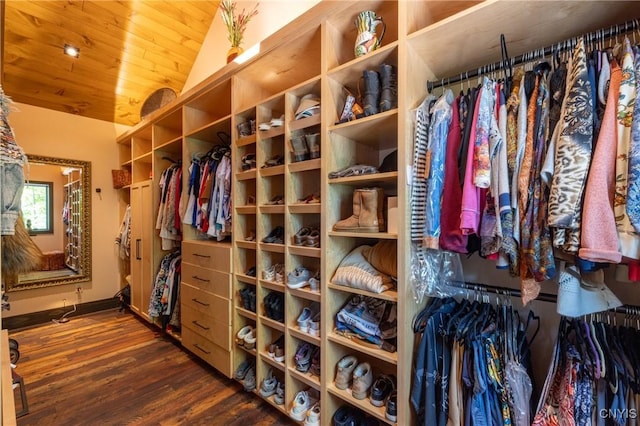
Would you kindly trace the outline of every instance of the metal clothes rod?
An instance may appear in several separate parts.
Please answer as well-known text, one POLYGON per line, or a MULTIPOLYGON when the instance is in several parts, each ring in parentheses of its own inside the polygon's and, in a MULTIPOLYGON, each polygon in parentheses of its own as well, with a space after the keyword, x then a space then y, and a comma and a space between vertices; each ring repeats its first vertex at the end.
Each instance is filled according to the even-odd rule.
MULTIPOLYGON (((476 291, 488 293, 494 293, 497 295, 506 295, 512 297, 521 297, 521 291, 518 289, 496 286, 481 283, 465 282, 460 284, 460 288, 471 291, 476 291)), ((618 313, 629 314, 638 314, 640 311, 640 306, 630 305, 626 305, 610 310, 618 313)), ((549 293, 540 293, 535 300, 538 301, 553 303, 557 303, 557 295, 549 293)))
POLYGON ((574 48, 579 38, 585 38, 588 43, 596 43, 615 36, 636 30, 640 30, 640 24, 639 20, 635 19, 626 22, 622 24, 618 24, 607 29, 602 29, 568 39, 544 48, 533 50, 518 56, 514 57, 509 60, 503 60, 475 68, 475 69, 460 73, 455 76, 427 82, 427 88, 429 92, 436 88, 445 86, 463 81, 486 74, 486 73, 503 70, 506 63, 511 67, 524 63, 530 62, 535 59, 547 56, 551 54, 574 48))

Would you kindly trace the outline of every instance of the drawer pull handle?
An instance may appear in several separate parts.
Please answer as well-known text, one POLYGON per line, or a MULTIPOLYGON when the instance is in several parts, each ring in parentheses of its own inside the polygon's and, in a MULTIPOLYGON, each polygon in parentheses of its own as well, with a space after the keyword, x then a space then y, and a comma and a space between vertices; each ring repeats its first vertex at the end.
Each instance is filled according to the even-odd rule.
POLYGON ((209 279, 201 278, 196 275, 192 276, 193 279, 198 280, 203 282, 207 282, 207 283, 211 281, 209 279))
POLYGON ((204 255, 197 253, 192 254, 197 257, 208 258, 212 257, 209 255, 204 255))
POLYGON ((201 324, 196 320, 192 320, 192 323, 197 326, 205 330, 209 330, 210 328, 211 327, 207 327, 201 324))
POLYGON ((211 352, 206 350, 201 347, 196 343, 195 345, 194 343, 194 347, 206 354, 207 354, 207 355, 211 353, 211 352))
POLYGON ((210 306, 210 304, 199 301, 197 298, 192 298, 192 302, 193 300, 194 302, 204 306, 210 306))

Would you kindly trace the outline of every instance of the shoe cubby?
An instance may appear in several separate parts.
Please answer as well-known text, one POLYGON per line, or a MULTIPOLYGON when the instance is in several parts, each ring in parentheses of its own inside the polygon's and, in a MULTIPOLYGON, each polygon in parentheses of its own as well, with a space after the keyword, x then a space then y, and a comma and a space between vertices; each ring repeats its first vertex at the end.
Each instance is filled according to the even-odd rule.
POLYGON ((277 370, 284 374, 286 367, 286 358, 287 354, 286 347, 284 343, 284 335, 283 331, 269 327, 260 327, 258 334, 258 344, 257 349, 261 363, 260 368, 260 373, 266 372, 269 368, 273 367, 274 371, 277 370), (271 347, 277 345, 280 349, 271 347), (272 349, 278 352, 270 352, 272 349))
POLYGON ((350 65, 364 59, 389 45, 397 44, 398 38, 398 2, 379 0, 377 1, 359 1, 351 4, 339 13, 331 16, 326 20, 327 38, 325 55, 328 70, 350 65), (356 58, 355 53, 355 42, 359 33, 355 23, 359 14, 364 11, 371 11, 385 24, 378 24, 376 31, 379 39, 384 26, 384 32, 378 49, 356 58))
POLYGON ((311 368, 312 359, 314 356, 320 358, 320 347, 307 341, 292 337, 287 345, 287 350, 291 355, 287 357, 286 361, 287 365, 287 369, 289 376, 302 383, 319 392, 321 384, 320 376, 312 373, 311 368), (303 346, 307 352, 309 366, 306 371, 297 364, 296 356, 303 350, 303 346))
POLYGON ((284 372, 262 361, 259 370, 261 373, 255 393, 270 404, 275 408, 285 414, 286 412, 284 401, 284 392, 281 393, 281 397, 277 394, 281 392, 279 388, 285 381, 284 372), (273 384, 273 379, 275 379, 275 389, 270 388, 273 384), (268 380, 269 386, 265 388, 265 380, 268 380))
POLYGON ((283 214, 265 214, 262 215, 262 220, 257 225, 257 239, 260 249, 265 252, 277 253, 284 254, 285 250, 286 235, 285 234, 285 218, 283 214))
POLYGON ((256 221, 256 217, 255 213, 243 214, 238 214, 234 226, 234 233, 236 236, 236 243, 239 248, 256 250, 257 246, 256 221))

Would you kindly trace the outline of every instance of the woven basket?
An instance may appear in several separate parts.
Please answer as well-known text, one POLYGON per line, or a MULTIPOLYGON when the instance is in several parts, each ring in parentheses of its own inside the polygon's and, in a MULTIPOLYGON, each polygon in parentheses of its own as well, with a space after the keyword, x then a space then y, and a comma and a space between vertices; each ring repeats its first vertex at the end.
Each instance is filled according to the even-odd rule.
POLYGON ((112 177, 113 185, 114 189, 119 189, 131 184, 131 173, 127 170, 112 170, 112 177))

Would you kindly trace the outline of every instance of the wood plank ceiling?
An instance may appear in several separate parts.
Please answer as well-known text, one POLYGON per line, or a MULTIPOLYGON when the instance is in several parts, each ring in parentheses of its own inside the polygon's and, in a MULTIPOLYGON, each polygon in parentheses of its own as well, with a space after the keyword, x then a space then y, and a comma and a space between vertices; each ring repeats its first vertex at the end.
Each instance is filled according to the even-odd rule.
POLYGON ((134 125, 140 121, 140 109, 149 95, 161 88, 170 88, 180 94, 218 8, 219 0, 168 0, 98 1, 39 1, 5 0, 2 67, 4 92, 18 102, 121 124, 134 125), (62 54, 65 43, 80 48, 80 55, 77 59, 62 54))

